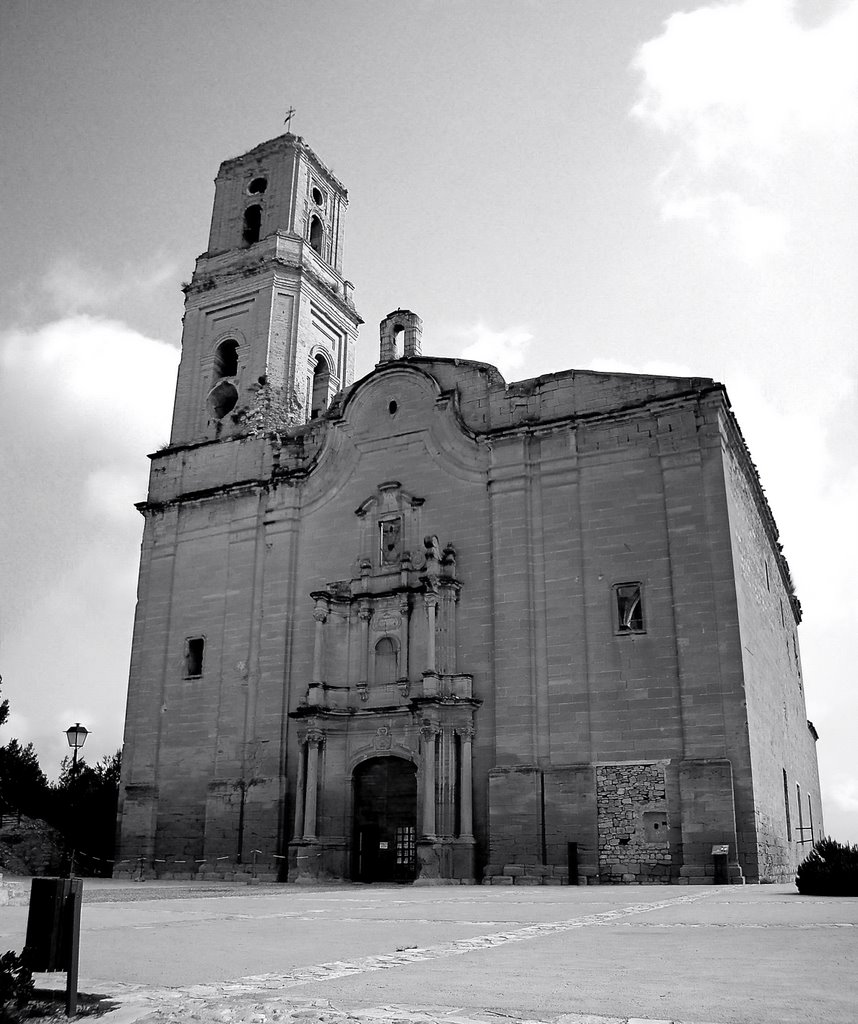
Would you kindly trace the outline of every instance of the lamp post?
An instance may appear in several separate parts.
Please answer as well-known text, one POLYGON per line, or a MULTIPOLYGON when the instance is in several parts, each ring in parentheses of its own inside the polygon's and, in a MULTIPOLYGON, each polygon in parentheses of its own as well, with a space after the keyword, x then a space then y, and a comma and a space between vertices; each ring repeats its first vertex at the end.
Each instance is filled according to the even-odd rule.
POLYGON ((66 729, 66 735, 69 746, 73 749, 73 759, 70 786, 70 805, 73 813, 71 822, 72 832, 71 854, 68 872, 68 877, 73 877, 74 873, 76 827, 76 822, 74 814, 74 797, 77 774, 77 768, 78 750, 83 746, 88 735, 89 731, 78 722, 66 729))

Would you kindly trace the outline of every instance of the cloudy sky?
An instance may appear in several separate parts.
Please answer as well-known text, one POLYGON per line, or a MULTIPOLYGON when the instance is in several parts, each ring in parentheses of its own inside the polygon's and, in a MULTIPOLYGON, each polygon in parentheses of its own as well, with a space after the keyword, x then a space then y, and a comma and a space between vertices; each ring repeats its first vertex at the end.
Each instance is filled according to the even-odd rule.
POLYGON ((120 746, 142 520, 131 504, 145 496, 149 452, 167 440, 181 328, 181 284, 206 244, 215 175, 220 162, 280 133, 287 107, 298 110, 293 124, 351 190, 344 265, 364 319, 358 374, 376 361, 378 320, 400 305, 424 318, 424 351, 489 359, 511 380, 571 367, 707 375, 725 382, 772 505, 805 611, 800 633, 809 717, 817 724, 827 831, 858 842, 858 681, 854 665, 858 505, 858 158, 858 0, 742 0, 706 4, 676 0, 25 0, 3 0, 0 10, 0 189, 4 227, 0 258, 0 472, 4 504, 0 551, 0 670, 13 712, 0 737, 32 740, 49 775, 67 750, 62 731, 77 719, 93 730, 85 752, 92 760, 120 746))

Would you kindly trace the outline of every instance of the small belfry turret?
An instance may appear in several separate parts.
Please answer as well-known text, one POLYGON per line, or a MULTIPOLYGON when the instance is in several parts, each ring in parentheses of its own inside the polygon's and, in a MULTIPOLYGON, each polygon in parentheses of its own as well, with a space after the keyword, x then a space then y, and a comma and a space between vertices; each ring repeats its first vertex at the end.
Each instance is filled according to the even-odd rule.
POLYGON ((192 443, 245 433, 250 429, 281 428, 319 416, 337 391, 353 382, 356 337, 361 320, 354 307, 351 284, 342 274, 343 228, 348 201, 347 190, 300 137, 286 133, 222 164, 217 175, 208 250, 198 258, 191 282, 187 285, 182 349, 170 445, 192 443))
POLYGON ((379 365, 400 358, 407 358, 421 355, 422 319, 410 310, 397 309, 386 316, 380 323, 380 344, 379 365))

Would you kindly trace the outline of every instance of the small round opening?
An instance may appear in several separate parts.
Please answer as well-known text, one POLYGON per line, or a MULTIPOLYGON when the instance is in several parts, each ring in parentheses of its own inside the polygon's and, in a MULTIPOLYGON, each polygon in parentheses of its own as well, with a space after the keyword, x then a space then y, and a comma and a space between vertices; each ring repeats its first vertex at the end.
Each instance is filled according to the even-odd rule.
POLYGON ((268 182, 266 178, 262 177, 257 177, 252 180, 248 186, 247 191, 250 194, 262 194, 266 191, 268 182))
POLYGON ((394 399, 389 402, 388 408, 389 414, 392 416, 396 414, 398 407, 397 403, 394 399))
POLYGON ((318 206, 322 206, 324 201, 324 197, 322 191, 317 187, 313 187, 311 191, 311 197, 314 204, 318 206))

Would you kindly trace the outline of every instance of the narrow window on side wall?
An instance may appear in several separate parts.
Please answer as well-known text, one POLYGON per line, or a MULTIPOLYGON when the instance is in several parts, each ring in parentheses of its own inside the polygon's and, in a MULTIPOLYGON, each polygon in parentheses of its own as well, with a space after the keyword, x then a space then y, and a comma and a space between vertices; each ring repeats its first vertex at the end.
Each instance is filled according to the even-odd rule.
POLYGON ((185 678, 200 677, 203 672, 203 662, 205 643, 204 637, 194 637, 186 639, 185 644, 185 678))
POLYGON ((645 631, 642 598, 642 585, 638 581, 613 585, 615 607, 615 632, 620 633, 639 633, 645 631))
POLYGON ((786 828, 786 836, 788 841, 792 841, 791 815, 790 812, 788 779, 786 769, 782 769, 786 828))

